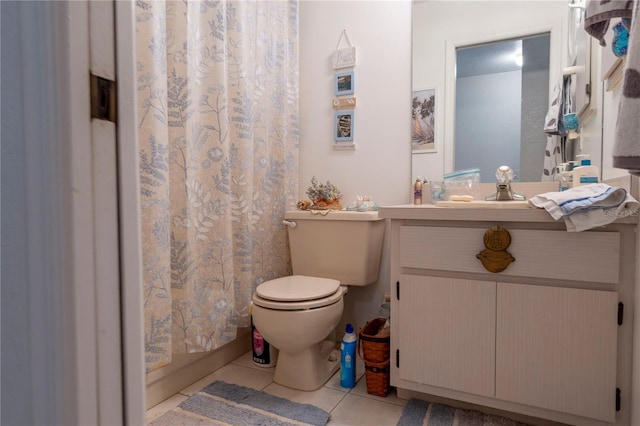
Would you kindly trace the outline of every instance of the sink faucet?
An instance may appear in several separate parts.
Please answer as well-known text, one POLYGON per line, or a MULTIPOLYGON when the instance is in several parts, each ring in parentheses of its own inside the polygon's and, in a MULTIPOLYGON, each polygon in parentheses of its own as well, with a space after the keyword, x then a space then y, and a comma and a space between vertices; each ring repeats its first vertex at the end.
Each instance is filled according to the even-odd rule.
POLYGON ((511 185, 514 175, 513 170, 508 166, 504 165, 499 167, 496 172, 497 183, 496 184, 496 193, 486 197, 485 200, 490 201, 502 201, 525 200, 526 198, 524 195, 516 193, 512 190, 511 185))

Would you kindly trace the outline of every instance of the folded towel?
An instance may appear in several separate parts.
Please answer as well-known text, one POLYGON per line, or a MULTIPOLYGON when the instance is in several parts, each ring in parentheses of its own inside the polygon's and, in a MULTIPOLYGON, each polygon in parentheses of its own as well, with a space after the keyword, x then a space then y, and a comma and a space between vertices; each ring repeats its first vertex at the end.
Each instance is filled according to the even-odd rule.
POLYGON ((624 0, 588 0, 586 4, 585 19, 585 31, 592 36, 599 40, 601 46, 607 46, 604 38, 609 26, 610 19, 615 18, 630 18, 632 15, 632 10, 634 1, 624 0))
POLYGON ((608 224, 625 215, 632 215, 640 208, 640 204, 622 188, 615 188, 603 183, 597 183, 577 187, 564 191, 543 193, 528 200, 529 205, 545 209, 556 220, 564 219, 568 232, 578 232, 608 224))
POLYGON ((604 226, 614 221, 619 218, 630 216, 637 215, 640 204, 631 196, 627 194, 624 201, 618 207, 608 208, 599 208, 573 214, 564 218, 568 232, 581 232, 595 227, 604 226))
POLYGON ((629 32, 629 42, 623 82, 615 133, 613 152, 613 166, 628 170, 630 174, 640 175, 640 127, 637 122, 640 115, 640 26, 638 14, 639 6, 638 1, 634 1, 634 15, 629 32))

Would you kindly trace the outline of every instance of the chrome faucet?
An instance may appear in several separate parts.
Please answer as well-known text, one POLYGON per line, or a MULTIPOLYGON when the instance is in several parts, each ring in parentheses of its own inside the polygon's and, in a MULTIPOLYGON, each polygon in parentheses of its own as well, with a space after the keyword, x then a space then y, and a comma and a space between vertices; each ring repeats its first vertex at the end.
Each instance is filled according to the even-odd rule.
POLYGON ((496 172, 497 183, 496 184, 496 193, 490 195, 485 198, 486 201, 510 201, 519 200, 521 201, 527 199, 524 195, 516 193, 512 190, 511 185, 514 175, 513 170, 508 166, 504 165, 499 167, 496 172))

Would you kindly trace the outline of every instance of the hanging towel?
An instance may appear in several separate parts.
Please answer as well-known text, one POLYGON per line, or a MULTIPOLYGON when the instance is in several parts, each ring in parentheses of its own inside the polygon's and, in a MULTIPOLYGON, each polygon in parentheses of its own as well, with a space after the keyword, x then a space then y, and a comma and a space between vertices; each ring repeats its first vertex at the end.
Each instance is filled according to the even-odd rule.
POLYGON ((630 18, 632 15, 632 10, 634 1, 628 0, 589 0, 586 2, 585 21, 585 31, 598 40, 601 46, 607 46, 604 37, 608 29, 610 20, 614 18, 630 18))
POLYGON ((558 85, 554 86, 552 97, 548 111, 545 117, 544 132, 550 135, 558 135, 563 136, 567 134, 563 124, 563 116, 566 110, 565 103, 568 95, 570 95, 570 89, 571 81, 570 76, 564 76, 559 79, 558 85))
POLYGON ((622 188, 612 187, 603 183, 596 183, 576 187, 565 191, 544 193, 531 198, 527 201, 531 206, 545 209, 556 220, 564 219, 568 232, 578 232, 605 225, 614 221, 618 218, 635 214, 640 207, 639 203, 622 188))
POLYGON ((631 174, 640 176, 640 127, 638 123, 640 115, 640 23, 638 17, 639 2, 634 1, 634 14, 629 32, 629 43, 626 63, 624 71, 624 76, 616 126, 613 153, 613 166, 618 168, 627 169, 631 174))
POLYGON ((610 19, 621 18, 624 25, 628 28, 629 36, 627 55, 622 88, 622 95, 620 100, 616 125, 613 150, 613 166, 617 168, 626 169, 633 175, 640 175, 640 126, 638 126, 638 117, 640 117, 640 25, 634 17, 638 15, 639 2, 627 0, 588 0, 586 4, 585 21, 585 31, 600 41, 600 45, 605 46, 606 42, 604 38, 609 26, 610 19))
POLYGON ((562 162, 562 150, 561 146, 562 142, 562 137, 551 135, 547 135, 547 139, 543 164, 543 170, 541 178, 541 181, 552 181, 556 180, 556 176, 559 172, 559 166, 562 162))
POLYGON ((547 135, 547 140, 541 181, 553 181, 559 172, 559 164, 565 161, 565 151, 567 131, 565 127, 563 118, 565 114, 573 112, 572 101, 571 97, 575 76, 568 75, 561 77, 558 83, 554 86, 553 93, 549 108, 545 118, 544 131, 547 135))

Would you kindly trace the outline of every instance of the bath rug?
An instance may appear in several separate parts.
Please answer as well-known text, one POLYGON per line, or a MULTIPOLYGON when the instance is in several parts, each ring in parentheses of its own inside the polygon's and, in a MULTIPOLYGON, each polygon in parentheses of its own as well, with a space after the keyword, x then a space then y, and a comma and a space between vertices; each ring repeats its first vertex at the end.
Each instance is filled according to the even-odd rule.
POLYGON ((154 426, 203 425, 240 425, 244 426, 255 425, 275 426, 298 425, 308 425, 321 426, 327 424, 330 414, 314 405, 298 403, 257 390, 221 381, 215 381, 181 403, 178 407, 151 421, 149 425, 154 426))
POLYGON ((449 406, 420 400, 412 399, 407 404, 396 426, 499 426, 527 426, 526 424, 501 416, 486 414, 479 411, 454 408, 449 406))

